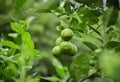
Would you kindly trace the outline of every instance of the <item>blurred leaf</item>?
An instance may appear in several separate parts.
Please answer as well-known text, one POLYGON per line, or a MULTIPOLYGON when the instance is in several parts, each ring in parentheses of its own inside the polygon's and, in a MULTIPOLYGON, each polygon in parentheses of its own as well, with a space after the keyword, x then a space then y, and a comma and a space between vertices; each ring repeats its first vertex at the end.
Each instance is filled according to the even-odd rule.
POLYGON ((119 0, 113 0, 115 1, 111 0, 107 0, 107 6, 109 7, 113 7, 117 9, 119 9, 119 0))
POLYGON ((29 24, 30 24, 32 20, 24 20, 26 21, 20 20, 21 25, 24 29, 26 32, 29 28, 29 24))
POLYGON ((51 82, 61 82, 61 81, 58 77, 54 76, 50 76, 52 77, 40 77, 43 79, 47 80, 51 82))
POLYGON ((15 51, 17 50, 12 48, 10 50, 9 48, 8 55, 14 55, 15 51))
POLYGON ((115 82, 111 79, 107 78, 102 78, 96 77, 92 79, 88 79, 82 82, 115 82))
POLYGON ((93 51, 98 48, 93 44, 88 42, 82 42, 87 46, 93 51))
POLYGON ((39 16, 39 25, 38 29, 39 27, 39 29, 43 27, 41 27, 40 28, 40 24, 41 26, 44 25, 42 26, 47 28, 48 27, 55 27, 59 22, 58 18, 56 17, 58 16, 52 13, 41 13, 39 16))
POLYGON ((16 0, 16 9, 20 9, 27 1, 28 0, 16 0))
POLYGON ((114 48, 120 47, 120 42, 116 41, 112 41, 108 42, 105 46, 107 48, 111 48, 116 49, 114 48))
POLYGON ((39 50, 35 49, 34 50, 34 54, 39 54, 39 50))
POLYGON ((115 24, 118 17, 118 10, 113 7, 108 8, 104 13, 103 16, 104 25, 107 27, 111 26, 109 25, 114 25, 115 24))
POLYGON ((70 77, 69 72, 66 66, 65 68, 61 63, 60 61, 59 61, 55 58, 53 58, 52 61, 52 63, 56 70, 58 74, 62 80, 67 81, 69 77, 70 77))
POLYGON ((79 16, 82 16, 90 11, 88 8, 84 7, 83 7, 79 9, 77 13, 78 13, 79 16))
POLYGON ((97 24, 95 23, 98 22, 98 17, 100 16, 100 12, 96 10, 90 10, 86 12, 82 18, 82 21, 84 21, 91 25, 93 24, 97 24))
POLYGON ((65 8, 60 6, 56 9, 56 12, 63 13, 65 12, 65 8))
POLYGON ((67 13, 68 11, 70 14, 71 10, 71 3, 70 2, 66 2, 64 6, 64 7, 67 13))
POLYGON ((21 40, 22 36, 17 33, 18 35, 14 40, 16 44, 21 45, 22 43, 22 38, 21 40))
POLYGON ((28 32, 24 32, 26 33, 22 34, 22 38, 23 42, 27 42, 27 41, 31 40, 31 37, 29 33, 28 32))
POLYGON ((76 14, 72 16, 72 19, 70 23, 70 27, 73 29, 76 29, 78 31, 86 32, 88 28, 87 27, 86 23, 80 19, 79 15, 77 14, 76 14))
POLYGON ((24 30, 22 26, 18 23, 11 23, 11 26, 12 30, 20 34, 24 33, 24 30))
POLYGON ((18 70, 16 65, 12 62, 7 62, 8 64, 8 66, 12 73, 14 73, 14 75, 17 75, 18 74, 18 70))
POLYGON ((120 74, 120 69, 119 71, 120 67, 120 57, 119 53, 118 53, 113 50, 109 49, 104 49, 106 50, 103 50, 99 56, 99 64, 100 68, 103 72, 105 75, 106 76, 113 78, 114 80, 118 80, 115 82, 119 82, 120 80, 119 76, 120 74))
POLYGON ((89 27, 91 29, 99 35, 101 36, 101 33, 96 29, 91 26, 92 25, 87 24, 89 27))
POLYGON ((13 58, 15 58, 15 56, 11 56, 9 57, 3 56, 6 62, 10 62, 14 64, 17 64, 17 61, 13 58))
POLYGON ((101 1, 97 0, 74 0, 85 5, 87 5, 91 7, 95 6, 102 7, 102 0, 101 1))
POLYGON ((39 5, 38 3, 39 9, 38 11, 47 12, 52 11, 50 10, 55 10, 59 5, 60 0, 55 1, 57 0, 45 0, 47 1, 41 0, 40 3, 39 5))
POLYGON ((120 28, 120 12, 119 10, 117 22, 116 21, 116 26, 119 30, 120 28))
POLYGON ((10 47, 11 48, 20 49, 20 46, 11 41, 3 41, 2 44, 4 46, 10 47))
POLYGON ((101 41, 100 41, 95 37, 94 36, 82 33, 81 34, 83 43, 84 42, 88 42, 89 44, 93 44, 94 45, 98 48, 100 48, 102 45, 101 41))
POLYGON ((31 37, 29 33, 27 32, 26 32, 22 34, 22 38, 24 45, 25 48, 26 46, 26 49, 34 49, 34 44, 32 40, 31 41, 31 37))
POLYGON ((1 69, 0 72, 8 78, 12 78, 14 75, 14 73, 13 72, 8 69, 10 68, 6 69, 8 68, 4 69, 3 68, 1 72, 1 69))
POLYGON ((8 14, 10 10, 11 11, 13 9, 15 2, 15 0, 0 0, 0 14, 8 14))
POLYGON ((4 56, 0 54, 0 62, 4 63, 6 60, 6 58, 4 56))
POLYGON ((80 8, 77 13, 79 17, 80 20, 84 23, 92 25, 97 23, 98 22, 98 18, 100 15, 101 14, 100 11, 96 10, 92 10, 86 7, 82 7, 84 8, 80 8))
POLYGON ((89 66, 89 59, 90 61, 88 54, 79 54, 81 55, 77 56, 76 57, 71 64, 70 69, 71 75, 77 80, 81 79, 87 76, 88 76, 89 66))
POLYGON ((28 76, 26 80, 26 82, 39 82, 40 78, 39 77, 35 77, 33 78, 29 76, 28 76))
POLYGON ((0 80, 0 82, 4 82, 4 80, 0 80))
POLYGON ((42 56, 40 55, 36 55, 31 58, 33 60, 38 60, 42 59, 42 56))

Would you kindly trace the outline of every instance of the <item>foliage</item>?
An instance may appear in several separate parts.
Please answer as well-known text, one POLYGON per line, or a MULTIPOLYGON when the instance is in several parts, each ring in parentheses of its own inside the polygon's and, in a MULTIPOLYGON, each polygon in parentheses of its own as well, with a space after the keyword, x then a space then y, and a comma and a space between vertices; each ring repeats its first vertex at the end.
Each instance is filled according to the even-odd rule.
MULTIPOLYGON (((119 0, 111 1, 113 0, 106 0, 106 2, 97 0, 1 0, 0 3, 0 34, 1 32, 0 41, 0 82, 9 82, 7 81, 16 82, 56 82, 118 82, 120 81, 119 77, 120 73, 119 68, 120 70, 120 58, 119 54, 120 50, 120 22, 119 24, 120 19, 119 4, 119 0), (52 49, 55 45, 58 46, 65 41, 59 37, 62 31, 67 28, 72 30, 72 39, 69 39, 71 43, 75 44, 77 48, 77 53, 73 56, 67 55, 63 55, 59 54, 59 56, 54 56, 52 53, 52 49)), ((60 51, 58 48, 58 52, 54 53, 59 53, 60 51)), ((69 51, 65 54, 70 54, 69 51)))
POLYGON ((37 75, 34 79, 33 78, 32 76, 27 77, 26 75, 29 70, 32 69, 32 66, 34 62, 33 61, 37 58, 35 57, 39 57, 36 59, 40 59, 42 58, 38 55, 37 55, 39 51, 35 49, 34 48, 34 44, 29 33, 25 30, 29 28, 26 26, 28 23, 26 25, 26 21, 20 21, 20 23, 11 23, 12 30, 16 32, 18 35, 14 38, 13 39, 17 38, 20 42, 21 41, 18 45, 17 42, 6 40, 5 39, 1 39, 1 46, 0 57, 1 61, 0 62, 1 62, 0 71, 1 80, 6 81, 4 82, 11 80, 9 81, 16 82, 22 82, 27 81, 27 79, 33 79, 33 80, 37 82, 38 77, 37 75), (17 78, 18 76, 18 80, 17 78))

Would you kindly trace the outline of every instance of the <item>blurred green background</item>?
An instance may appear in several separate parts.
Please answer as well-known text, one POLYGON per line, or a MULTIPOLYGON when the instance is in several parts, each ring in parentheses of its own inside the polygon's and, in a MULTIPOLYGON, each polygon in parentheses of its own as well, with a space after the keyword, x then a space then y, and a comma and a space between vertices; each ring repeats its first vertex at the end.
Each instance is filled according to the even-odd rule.
MULTIPOLYGON (((59 24, 59 21, 57 16, 54 12, 59 6, 60 4, 60 0, 0 0, 0 35, 1 33, 0 38, 2 38, 8 33, 15 33, 11 30, 10 26, 10 22, 17 22, 19 20, 32 20, 32 24, 31 22, 29 32, 31 33, 33 41, 34 41, 35 45, 36 48, 40 50, 40 55, 48 56, 52 55, 51 52, 51 50, 55 44, 55 39, 59 36, 59 32, 56 30, 56 26, 60 25, 59 24), (51 11, 52 9, 53 11, 53 13, 51 13, 51 11)), ((40 61, 35 61, 35 65, 33 69, 32 69, 30 73, 35 73, 33 72, 38 71, 40 75, 47 76, 51 75, 55 72, 54 66, 53 68, 50 62, 49 63, 49 58, 45 57, 45 60, 44 58, 40 61)))
MULTIPOLYGON (((74 36, 71 42, 77 45, 78 51, 76 55, 71 57, 69 56, 64 55, 60 57, 56 58, 65 66, 67 66, 70 73, 70 82, 78 82, 82 79, 86 78, 88 76, 87 80, 84 82, 113 82, 113 80, 106 78, 102 78, 100 77, 105 76, 100 72, 104 72, 110 76, 114 78, 119 80, 119 75, 118 73, 120 64, 119 63, 120 56, 115 56, 119 54, 120 46, 120 36, 119 28, 118 28, 120 24, 119 22, 120 18, 119 9, 119 5, 118 0, 114 0, 116 1, 115 3, 111 0, 107 0, 107 4, 108 8, 105 12, 103 7, 102 0, 0 0, 0 38, 8 39, 12 40, 6 35, 9 34, 13 33, 14 35, 14 31, 12 31, 10 26, 10 22, 19 22, 19 20, 31 20, 29 31, 35 44, 35 48, 39 50, 40 50, 39 56, 40 54, 43 58, 37 62, 36 60, 33 68, 28 74, 32 74, 36 72, 40 75, 44 77, 52 76, 57 75, 59 78, 59 75, 57 71, 55 71, 55 66, 52 65, 51 59, 53 56, 51 53, 52 48, 55 46, 55 42, 58 37, 60 37, 60 34, 63 28, 70 28, 74 32, 74 36), (108 65, 109 61, 110 61, 112 60, 115 62, 110 65, 108 65), (97 57, 101 54, 100 58, 97 57), (99 70, 99 66, 100 68, 101 66, 100 71, 99 70), (106 55, 109 54, 111 55, 106 55), (117 71, 114 70, 116 69, 117 71)), ((41 80, 41 82, 48 82, 45 80, 41 80)))
MULTIPOLYGON (((60 36, 61 28, 62 24, 59 22, 62 20, 67 21, 66 14, 65 18, 64 16, 62 17, 66 11, 65 10, 61 5, 63 4, 63 0, 0 0, 0 33, 1 33, 0 37, 2 38, 6 36, 8 34, 15 33, 11 30, 10 26, 10 22, 18 22, 18 20, 32 20, 31 24, 30 25, 29 31, 32 36, 32 38, 35 44, 35 47, 40 50, 40 55, 42 55, 43 59, 39 61, 35 61, 35 63, 34 68, 29 72, 32 73, 33 73, 37 71, 40 75, 45 76, 51 76, 55 74, 56 74, 55 68, 52 65, 50 61, 50 57, 52 56, 51 51, 55 44, 56 39, 60 36)), ((66 57, 62 56, 64 57, 59 58, 63 63, 64 65, 69 66, 70 62, 72 59, 71 57, 65 56, 66 57), (68 60, 65 59, 68 58, 68 60)))

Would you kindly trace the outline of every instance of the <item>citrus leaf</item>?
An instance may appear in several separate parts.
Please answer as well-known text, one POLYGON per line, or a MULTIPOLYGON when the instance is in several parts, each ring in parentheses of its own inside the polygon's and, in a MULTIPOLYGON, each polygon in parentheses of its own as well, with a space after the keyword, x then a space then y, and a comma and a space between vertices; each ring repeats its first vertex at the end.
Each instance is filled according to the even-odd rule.
POLYGON ((12 30, 20 34, 22 34, 24 31, 23 27, 18 23, 11 23, 11 26, 12 30))
POLYGON ((4 46, 10 47, 11 48, 20 49, 20 46, 11 41, 3 41, 2 44, 4 46))
POLYGON ((52 61, 52 63, 55 68, 57 72, 61 78, 62 79, 65 81, 67 81, 70 76, 69 73, 68 69, 62 65, 60 61, 59 61, 55 58, 53 58, 52 61))
POLYGON ((90 60, 88 55, 86 54, 81 54, 75 58, 71 64, 70 69, 71 75, 73 75, 73 77, 77 80, 79 80, 81 77, 81 79, 87 76, 88 75, 89 67, 89 60, 90 60))

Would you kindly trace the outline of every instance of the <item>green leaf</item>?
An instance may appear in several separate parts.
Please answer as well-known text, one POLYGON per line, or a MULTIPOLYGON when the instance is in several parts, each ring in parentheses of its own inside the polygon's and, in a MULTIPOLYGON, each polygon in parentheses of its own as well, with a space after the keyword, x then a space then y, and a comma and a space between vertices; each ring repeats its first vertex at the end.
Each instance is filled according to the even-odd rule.
POLYGON ((14 74, 13 72, 8 69, 10 68, 5 68, 7 69, 2 69, 2 71, 0 71, 1 72, 2 72, 3 76, 4 74, 7 78, 11 78, 15 75, 14 74))
POLYGON ((96 77, 93 79, 88 79, 82 82, 114 82, 112 79, 108 78, 102 78, 96 77))
POLYGON ((98 17, 100 16, 100 12, 96 10, 90 10, 85 13, 84 14, 83 18, 82 16, 82 21, 84 21, 89 24, 91 25, 96 24, 97 21, 98 23, 98 17))
POLYGON ((46 12, 50 11, 51 10, 55 10, 59 5, 60 0, 55 1, 57 0, 49 0, 45 1, 41 0, 40 1, 38 5, 39 7, 39 11, 46 12))
POLYGON ((33 60, 38 60, 42 59, 42 56, 40 55, 36 55, 31 58, 33 60))
POLYGON ((93 51, 98 48, 93 44, 89 42, 82 42, 87 46, 93 51))
POLYGON ((76 1, 83 4, 88 6, 92 8, 93 8, 93 6, 103 7, 102 6, 102 0, 101 1, 97 0, 74 0, 76 1))
POLYGON ((112 41, 108 42, 105 46, 107 48, 115 48, 120 47, 120 42, 116 41, 112 41))
POLYGON ((24 30, 22 26, 21 25, 21 24, 14 22, 16 23, 11 23, 11 26, 12 30, 20 34, 24 33, 24 30))
POLYGON ((27 1, 28 0, 19 0, 21 1, 17 0, 16 3, 16 8, 18 9, 22 7, 27 1))
POLYGON ((71 64, 70 68, 70 72, 73 77, 77 80, 81 79, 87 76, 88 76, 89 67, 89 63, 90 59, 88 55, 89 54, 81 54, 75 58, 71 64))
POLYGON ((109 49, 105 49, 100 53, 99 58, 99 64, 100 68, 104 74, 104 76, 110 77, 114 79, 114 80, 118 80, 115 82, 119 82, 120 80, 119 75, 120 77, 120 69, 119 71, 120 67, 120 57, 119 53, 115 52, 115 50, 109 49))
POLYGON ((90 28, 99 35, 101 36, 101 33, 96 29, 91 26, 92 25, 87 24, 89 27, 90 28))
POLYGON ((118 16, 118 10, 113 7, 108 8, 104 13, 103 16, 104 25, 107 27, 111 26, 109 25, 114 25, 116 23, 118 16))
POLYGON ((72 14, 72 18, 70 22, 70 26, 73 30, 76 29, 78 31, 86 32, 88 30, 87 26, 85 22, 81 20, 78 14, 74 14, 73 16, 72 14))
POLYGON ((17 75, 18 73, 17 67, 13 62, 9 62, 8 60, 7 64, 8 62, 8 66, 12 73, 13 71, 14 75, 17 75))
POLYGON ((118 18, 116 24, 117 29, 118 28, 119 31, 120 27, 120 12, 119 10, 118 18))
POLYGON ((101 41, 99 40, 95 37, 94 36, 82 33, 81 32, 82 40, 83 42, 87 42, 94 45, 98 48, 100 48, 102 45, 101 41))
POLYGON ((32 20, 20 20, 20 22, 23 27, 23 28, 25 31, 29 29, 29 24, 30 24, 32 20))
POLYGON ((5 46, 16 49, 20 49, 20 46, 11 41, 4 41, 3 40, 2 45, 5 46))
POLYGON ((68 11, 70 14, 71 10, 71 3, 70 2, 66 2, 64 6, 64 7, 67 13, 68 11))
POLYGON ((22 34, 22 38, 23 42, 27 42, 27 41, 31 40, 31 35, 28 33, 30 32, 26 32, 22 34))
POLYGON ((90 11, 91 10, 87 9, 89 8, 83 7, 79 9, 77 13, 78 13, 79 16, 85 16, 83 15, 90 11))
POLYGON ((84 8, 80 8, 77 12, 78 15, 80 20, 84 23, 92 25, 97 23, 99 19, 98 18, 100 15, 101 14, 100 11, 96 10, 92 10, 86 7, 82 7, 84 8))
POLYGON ((4 80, 0 80, 0 82, 4 82, 4 80))
POLYGON ((66 82, 70 76, 69 73, 68 69, 66 68, 68 67, 64 67, 60 62, 61 61, 59 61, 55 58, 53 58, 52 61, 52 63, 56 70, 58 74, 61 78, 63 80, 66 82))
POLYGON ((10 55, 14 55, 14 54, 16 50, 17 49, 10 48, 12 49, 9 49, 7 54, 10 55))
POLYGON ((58 77, 54 76, 50 77, 40 77, 43 79, 47 80, 51 82, 61 82, 61 81, 58 77))
POLYGON ((31 39, 31 35, 27 32, 26 32, 22 34, 22 40, 24 43, 24 47, 26 47, 26 49, 34 49, 34 44, 32 40, 31 39))
POLYGON ((39 80, 40 80, 38 76, 37 76, 33 78, 29 76, 26 78, 26 82, 39 82, 39 80))

